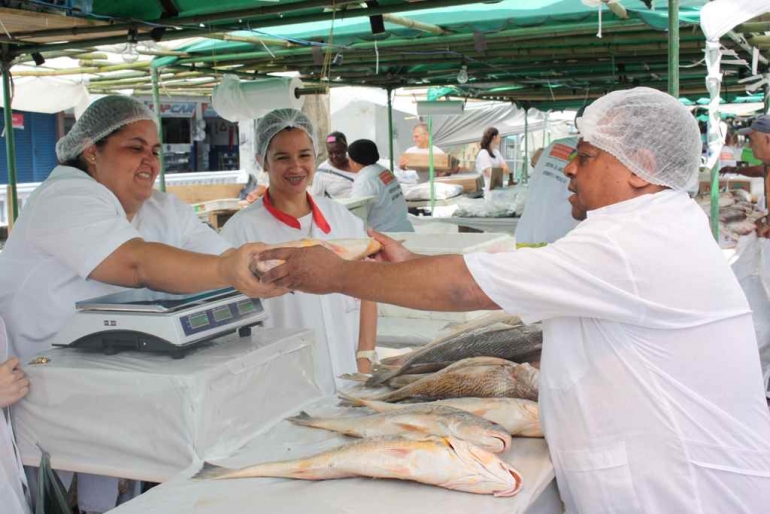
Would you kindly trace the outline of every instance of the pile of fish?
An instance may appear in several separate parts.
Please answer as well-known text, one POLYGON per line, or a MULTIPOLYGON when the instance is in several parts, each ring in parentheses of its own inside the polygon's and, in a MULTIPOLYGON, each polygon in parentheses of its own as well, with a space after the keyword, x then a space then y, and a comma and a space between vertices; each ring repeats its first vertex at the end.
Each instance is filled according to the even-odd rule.
MULTIPOLYGON (((755 230, 755 221, 764 215, 754 202, 751 194, 744 190, 737 189, 721 193, 718 200, 719 212, 719 233, 724 239, 721 246, 734 247, 740 237, 750 234, 755 230)), ((700 195, 695 199, 710 218, 711 212, 711 196, 700 195)))
POLYGON ((454 328, 451 333, 412 353, 382 362, 372 376, 362 375, 348 377, 380 390, 386 385, 392 389, 362 398, 342 393, 340 397, 344 405, 369 408, 373 413, 351 417, 313 417, 304 412, 287 419, 297 425, 332 431, 362 440, 305 459, 259 464, 240 469, 226 469, 206 463, 194 479, 217 479, 259 477, 278 477, 313 480, 359 477, 388 478, 413 481, 471 493, 513 496, 522 488, 522 478, 519 472, 495 455, 510 449, 513 437, 543 437, 538 414, 538 369, 528 362, 539 362, 542 340, 540 326, 524 326, 518 318, 496 313, 454 328), (404 401, 425 403, 395 403, 404 401))

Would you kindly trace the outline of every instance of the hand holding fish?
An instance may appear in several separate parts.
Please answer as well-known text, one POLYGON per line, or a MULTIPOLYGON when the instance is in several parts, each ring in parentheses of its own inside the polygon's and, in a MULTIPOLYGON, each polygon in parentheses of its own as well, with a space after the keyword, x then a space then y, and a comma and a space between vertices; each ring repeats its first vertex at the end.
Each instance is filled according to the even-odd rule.
POLYGON ((338 292, 346 266, 352 263, 343 259, 325 247, 319 245, 303 248, 274 248, 260 253, 258 257, 259 261, 280 260, 286 262, 269 270, 262 275, 261 279, 263 283, 291 290, 298 290, 315 294, 325 294, 338 292))
POLYGON ((0 365, 0 408, 4 408, 12 405, 25 396, 29 391, 29 381, 24 374, 19 368, 19 360, 16 358, 11 358, 0 365))
POLYGON ((373 260, 380 262, 391 262, 393 263, 402 262, 418 258, 418 255, 413 253, 407 249, 401 242, 389 237, 370 228, 368 231, 368 235, 378 241, 382 247, 379 253, 373 256, 373 260))
POLYGON ((286 294, 288 290, 264 282, 258 279, 251 270, 252 263, 256 257, 267 245, 259 243, 250 243, 224 253, 219 259, 218 270, 222 281, 238 290, 251 298, 269 298, 286 294))

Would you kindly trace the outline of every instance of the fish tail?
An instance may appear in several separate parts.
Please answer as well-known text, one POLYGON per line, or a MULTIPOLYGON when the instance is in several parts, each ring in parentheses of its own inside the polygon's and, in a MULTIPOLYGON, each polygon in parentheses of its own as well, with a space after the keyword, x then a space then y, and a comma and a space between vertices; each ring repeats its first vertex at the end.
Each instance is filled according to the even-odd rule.
POLYGON ((208 462, 204 462, 202 468, 191 478, 194 480, 202 480, 223 478, 224 477, 235 470, 212 464, 208 462))
POLYGON ((365 386, 370 387, 376 387, 384 384, 393 378, 400 374, 401 368, 394 370, 389 370, 381 372, 376 373, 364 383, 365 386))
POLYGON ((338 396, 341 400, 340 405, 344 406, 348 406, 363 407, 367 406, 367 402, 363 399, 347 394, 343 392, 338 392, 338 396))
POLYGON ((287 421, 297 425, 306 426, 312 426, 313 419, 306 411, 301 411, 298 415, 287 418, 287 421))

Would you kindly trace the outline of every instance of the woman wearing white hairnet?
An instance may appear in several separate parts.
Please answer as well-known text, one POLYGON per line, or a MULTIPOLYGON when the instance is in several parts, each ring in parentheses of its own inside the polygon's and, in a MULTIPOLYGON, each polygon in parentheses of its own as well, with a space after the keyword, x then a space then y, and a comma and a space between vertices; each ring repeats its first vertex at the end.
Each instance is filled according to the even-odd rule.
POLYGON ((646 87, 610 93, 589 106, 578 124, 581 135, 576 159, 566 166, 573 216, 586 219, 558 241, 543 248, 503 253, 419 257, 392 240, 382 238, 389 263, 343 261, 320 248, 268 250, 258 258, 287 260, 261 278, 266 282, 318 294, 338 291, 361 298, 421 309, 440 310, 503 309, 529 323, 542 321, 544 337, 539 390, 540 417, 567 512, 591 514, 760 513, 770 507, 770 417, 765 399, 756 340, 748 301, 712 236, 706 215, 687 194, 687 187, 697 178, 701 146, 699 130, 690 112, 671 96, 646 87))
MULTIPOLYGON (((272 244, 310 238, 322 239, 361 238, 367 237, 363 221, 352 214, 342 205, 330 199, 310 195, 307 191, 316 169, 316 153, 314 132, 311 122, 302 112, 292 109, 278 109, 266 114, 260 121, 257 128, 257 158, 269 176, 270 186, 262 198, 231 218, 222 230, 222 234, 232 245, 256 241, 272 244)), ((377 316, 376 304, 337 294, 321 296, 298 293, 265 301, 264 305, 269 315, 267 326, 294 328, 313 328, 316 336, 314 355, 317 379, 326 392, 334 392, 335 378, 342 374, 357 371, 368 372, 376 357, 375 350, 377 316)))
MULTIPOLYGON (((96 101, 86 110, 67 135, 57 143, 57 157, 61 163, 28 199, 0 256, 0 314, 7 324, 11 353, 25 364, 35 354, 50 348, 53 337, 75 314, 75 302, 135 287, 147 287, 157 290, 182 293, 232 286, 253 297, 268 296, 275 293, 274 288, 264 286, 250 273, 248 263, 261 246, 249 245, 235 250, 208 227, 200 223, 191 208, 172 196, 154 190, 153 186, 159 173, 157 121, 145 105, 129 97, 107 96, 96 101)), ((93 495, 81 494, 81 511, 100 511, 114 505, 117 497, 116 480, 111 490, 98 486, 100 499, 91 504, 82 504, 93 495)), ((91 483, 86 477, 77 481, 81 492, 91 483)))

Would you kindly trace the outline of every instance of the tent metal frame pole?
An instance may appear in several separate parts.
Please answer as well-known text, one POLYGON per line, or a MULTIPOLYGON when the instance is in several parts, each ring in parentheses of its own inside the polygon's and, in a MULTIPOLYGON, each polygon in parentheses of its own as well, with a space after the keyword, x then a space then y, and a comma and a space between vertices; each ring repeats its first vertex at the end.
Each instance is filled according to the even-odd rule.
POLYGON ((386 90, 388 96, 387 105, 388 116, 389 144, 389 154, 391 172, 395 169, 394 156, 393 128, 392 101, 392 97, 393 89, 389 87, 386 90))
POLYGON ((430 202, 431 216, 434 216, 435 198, 435 181, 434 160, 433 143, 432 120, 432 116, 428 116, 427 120, 429 136, 429 170, 430 192, 430 202))
POLYGON ((11 222, 15 222, 18 216, 18 206, 17 183, 16 162, 13 127, 11 90, 11 74, 10 70, 11 64, 9 61, 3 61, 0 65, 2 69, 3 99, 4 121, 7 159, 8 179, 8 183, 10 190, 11 214, 12 218, 11 222))
POLYGON ((668 29, 668 93, 678 99, 679 96, 679 42, 679 0, 669 0, 668 5, 669 31, 668 29))
POLYGON ((159 185, 160 191, 164 192, 166 191, 165 170, 165 162, 163 144, 163 136, 161 112, 160 105, 159 82, 159 73, 157 68, 151 68, 153 106, 158 125, 158 138, 160 145, 159 161, 160 161, 159 185))
POLYGON ((528 131, 528 108, 524 106, 525 112, 525 121, 524 144, 524 157, 522 162, 522 166, 521 179, 522 183, 528 183, 528 140, 529 136, 528 131))

